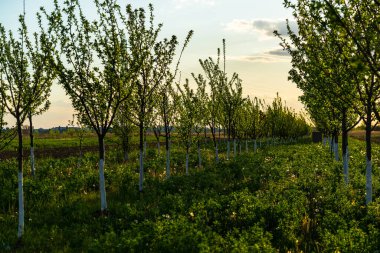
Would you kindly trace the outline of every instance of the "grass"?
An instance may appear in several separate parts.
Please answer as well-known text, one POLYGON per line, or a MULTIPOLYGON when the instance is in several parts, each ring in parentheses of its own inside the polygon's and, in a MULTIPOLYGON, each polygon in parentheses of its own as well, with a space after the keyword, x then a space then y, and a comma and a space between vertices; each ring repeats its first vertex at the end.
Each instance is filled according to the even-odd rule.
MULTIPOLYGON (((172 177, 166 181, 164 171, 164 154, 158 156, 155 148, 149 149, 146 158, 146 174, 143 194, 138 192, 137 151, 131 154, 131 160, 125 164, 119 161, 117 152, 108 152, 106 160, 106 180, 109 211, 102 215, 99 211, 97 156, 91 153, 86 154, 78 167, 78 158, 38 160, 37 178, 25 177, 26 226, 22 244, 17 244, 16 232, 17 228, 17 173, 14 159, 0 163, 0 183, 2 187, 0 198, 0 226, 2 230, 0 237, 0 251, 37 252, 148 252, 285 252, 289 251, 320 252, 340 251, 345 252, 372 252, 380 249, 380 208, 379 159, 374 159, 374 203, 368 206, 364 205, 365 174, 364 143, 350 138, 350 185, 346 186, 343 182, 341 163, 334 161, 327 148, 319 144, 304 143, 262 148, 256 153, 244 153, 227 162, 222 155, 220 164, 213 163, 213 149, 203 150, 204 168, 197 168, 197 155, 192 155, 190 161, 191 167, 189 176, 184 175, 184 153, 174 145, 172 155, 172 177)), ((374 158, 380 158, 380 147, 374 144, 374 158)))

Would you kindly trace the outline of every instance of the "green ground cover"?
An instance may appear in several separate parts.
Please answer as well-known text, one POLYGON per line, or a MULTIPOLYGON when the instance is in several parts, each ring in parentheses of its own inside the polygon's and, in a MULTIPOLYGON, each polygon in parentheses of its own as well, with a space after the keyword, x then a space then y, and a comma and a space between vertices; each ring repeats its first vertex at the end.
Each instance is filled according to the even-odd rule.
POLYGON ((198 158, 195 154, 190 157, 190 176, 184 176, 185 154, 173 145, 172 160, 173 177, 165 181, 165 155, 158 156, 156 149, 148 149, 146 156, 146 174, 143 194, 138 192, 137 154, 132 152, 130 162, 122 163, 117 151, 108 152, 106 160, 106 183, 109 208, 106 216, 99 213, 97 155, 88 152, 78 164, 78 157, 62 159, 45 159, 37 161, 37 178, 26 175, 24 182, 26 213, 25 235, 21 244, 17 244, 17 169, 15 160, 0 161, 0 251, 37 252, 140 252, 148 251, 159 252, 315 252, 373 252, 380 249, 380 199, 379 168, 380 147, 374 146, 374 202, 365 207, 365 158, 363 142, 350 140, 350 185, 346 186, 343 182, 341 163, 334 161, 327 147, 317 144, 304 143, 262 148, 256 153, 243 153, 234 160, 226 161, 222 159, 218 165, 213 164, 213 150, 203 150, 204 168, 196 168, 198 158))

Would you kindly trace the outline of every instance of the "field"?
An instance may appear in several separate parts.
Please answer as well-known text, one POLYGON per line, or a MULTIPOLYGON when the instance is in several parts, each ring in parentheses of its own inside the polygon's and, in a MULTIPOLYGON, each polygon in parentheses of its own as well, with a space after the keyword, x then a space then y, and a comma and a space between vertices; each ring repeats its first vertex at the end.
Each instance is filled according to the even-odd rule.
POLYGON ((252 142, 248 153, 243 150, 236 158, 226 162, 223 146, 221 150, 221 161, 215 165, 213 158, 213 150, 206 145, 202 150, 203 167, 198 169, 196 152, 190 156, 190 176, 184 174, 185 156, 184 151, 173 144, 171 167, 173 171, 171 179, 165 180, 165 159, 162 151, 160 156, 152 145, 148 148, 145 159, 146 176, 143 193, 138 192, 137 151, 132 151, 129 162, 123 163, 116 144, 107 149, 105 170, 108 204, 108 212, 101 215, 98 188, 97 152, 87 152, 79 162, 77 154, 56 160, 51 157, 40 158, 36 160, 37 177, 31 178, 26 161, 24 184, 26 212, 25 234, 21 242, 17 242, 17 165, 14 159, 3 159, 0 165, 0 252, 150 252, 328 252, 372 252, 380 250, 380 200, 379 168, 380 147, 374 144, 374 173, 373 177, 374 203, 365 206, 365 168, 364 143, 350 138, 350 183, 347 187, 343 182, 341 163, 334 161, 327 147, 304 140, 300 143, 279 144, 260 148, 257 153, 252 152, 252 142))

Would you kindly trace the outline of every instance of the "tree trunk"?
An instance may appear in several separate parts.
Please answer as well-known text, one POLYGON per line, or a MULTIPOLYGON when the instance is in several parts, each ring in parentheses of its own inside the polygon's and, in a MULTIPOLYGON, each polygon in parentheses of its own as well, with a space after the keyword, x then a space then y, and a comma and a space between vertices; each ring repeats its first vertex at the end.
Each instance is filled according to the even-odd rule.
POLYGON ((343 111, 342 124, 342 150, 343 168, 344 180, 347 185, 349 181, 348 160, 347 150, 348 144, 348 140, 347 121, 347 114, 346 110, 343 111))
POLYGON ((218 136, 219 134, 218 139, 219 145, 221 145, 221 129, 222 128, 218 127, 218 136))
POLYGON ((371 153, 372 149, 371 144, 371 137, 372 125, 371 127, 372 120, 371 113, 372 113, 371 109, 368 109, 371 107, 367 108, 366 129, 366 203, 367 205, 372 202, 372 163, 371 158, 372 154, 371 153))
POLYGON ((246 138, 245 143, 245 148, 247 154, 248 152, 248 141, 246 138))
MULTIPOLYGON (((258 140, 254 139, 254 153, 258 152, 257 151, 257 141, 258 140)), ((261 145, 261 144, 260 143, 260 145, 261 145)))
POLYGON ((23 186, 23 152, 22 127, 21 123, 18 118, 17 121, 18 142, 18 203, 19 207, 18 218, 18 239, 20 240, 22 237, 24 233, 24 207, 23 186))
POLYGON ((104 134, 102 133, 98 136, 99 146, 99 169, 100 187, 101 207, 101 211, 104 212, 107 208, 106 192, 105 185, 104 167, 105 159, 105 153, 104 138, 104 134))
POLYGON ((30 132, 29 130, 30 140, 30 154, 31 170, 32 176, 35 176, 35 165, 34 148, 34 138, 33 131, 32 116, 33 115, 29 114, 30 132))

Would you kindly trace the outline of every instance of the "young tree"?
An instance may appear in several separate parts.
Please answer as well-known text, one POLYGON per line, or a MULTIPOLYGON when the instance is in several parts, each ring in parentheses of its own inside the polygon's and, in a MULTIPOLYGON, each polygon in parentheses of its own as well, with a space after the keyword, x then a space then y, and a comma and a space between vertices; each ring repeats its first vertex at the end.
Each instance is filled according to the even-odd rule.
POLYGON ((72 117, 73 117, 71 121, 69 121, 69 126, 73 127, 74 128, 73 130, 78 139, 79 143, 79 150, 78 167, 80 166, 83 155, 83 143, 85 135, 86 129, 85 125, 82 122, 80 115, 76 114, 73 114, 72 117))
POLYGON ((158 155, 160 155, 161 149, 160 138, 162 134, 162 125, 161 117, 159 117, 159 113, 158 112, 154 112, 153 115, 156 115, 155 119, 153 119, 152 124, 152 128, 154 135, 156 139, 157 145, 157 149, 158 155))
MULTIPOLYGON (((360 105, 355 79, 356 73, 352 68, 352 43, 347 42, 344 31, 337 26, 326 20, 326 10, 321 10, 321 2, 298 1, 297 5, 293 5, 285 1, 286 6, 292 8, 299 27, 299 34, 297 35, 288 28, 288 33, 293 45, 287 45, 286 41, 282 38, 284 48, 288 50, 293 59, 293 68, 290 72, 290 78, 305 92, 304 99, 308 101, 310 110, 310 105, 321 106, 311 101, 316 98, 327 103, 335 116, 334 120, 339 119, 341 123, 342 138, 343 168, 346 183, 348 180, 348 131, 354 127, 359 121, 356 119, 361 118, 363 109, 360 105)), ((338 152, 338 130, 335 126, 333 132, 334 138, 333 145, 336 159, 339 159, 338 152)), ((317 114, 325 112, 317 109, 312 111, 317 114)), ((324 116, 318 118, 326 119, 324 116)))
POLYGON ((198 157, 198 168, 202 168, 201 144, 201 139, 202 139, 201 135, 202 133, 205 129, 204 127, 207 123, 205 116, 204 118, 204 112, 206 111, 206 107, 207 97, 205 84, 201 83, 197 85, 197 88, 195 94, 195 98, 193 101, 196 105, 194 106, 198 109, 195 111, 200 113, 195 113, 194 131, 196 136, 195 137, 197 143, 198 157))
POLYGON ((247 113, 250 120, 249 125, 249 131, 248 133, 253 140, 254 142, 254 152, 256 152, 257 148, 257 139, 261 136, 262 132, 262 128, 263 120, 262 121, 263 115, 263 101, 262 101, 256 97, 252 100, 248 98, 248 102, 247 103, 248 109, 247 113))
POLYGON ((114 124, 113 131, 118 137, 120 141, 122 148, 123 154, 123 158, 124 162, 127 162, 129 158, 130 146, 130 139, 131 139, 134 127, 133 123, 129 120, 129 116, 131 113, 131 106, 128 101, 123 101, 120 106, 116 116, 114 120, 114 124))
POLYGON ((123 28, 125 17, 115 0, 95 1, 97 13, 97 20, 89 21, 82 10, 78 0, 69 0, 64 2, 61 7, 57 0, 54 1, 55 8, 53 12, 48 14, 44 11, 51 27, 60 43, 58 48, 59 52, 56 57, 56 63, 59 74, 59 81, 63 86, 70 97, 73 106, 80 116, 84 124, 92 127, 98 136, 99 156, 99 173, 101 208, 102 213, 106 211, 107 207, 104 171, 105 151, 104 139, 112 124, 119 106, 130 97, 133 76, 138 68, 129 57, 127 37, 123 28))
POLYGON ((15 119, 18 138, 18 201, 19 207, 18 216, 19 220, 18 229, 18 238, 21 239, 24 232, 24 208, 23 185, 23 151, 22 126, 29 114, 35 114, 41 111, 50 93, 50 89, 55 76, 55 72, 52 64, 52 53, 54 50, 54 42, 50 36, 50 31, 45 31, 42 25, 41 16, 37 15, 39 27, 39 33, 33 33, 33 40, 29 38, 25 21, 24 16, 20 16, 19 20, 21 26, 18 31, 20 38, 16 39, 11 31, 7 34, 4 27, 0 24, 0 89, 2 101, 7 110, 15 119))
POLYGON ((339 1, 324 0, 318 6, 318 10, 326 12, 326 21, 329 25, 341 28, 344 32, 345 40, 352 44, 352 65, 362 74, 358 76, 355 75, 357 90, 360 96, 361 104, 365 111, 363 117, 366 127, 366 204, 372 202, 372 155, 371 136, 373 117, 373 113, 379 121, 380 119, 377 106, 380 90, 379 82, 380 74, 380 64, 379 57, 380 53, 379 40, 380 27, 379 26, 380 19, 379 15, 380 9, 380 3, 377 1, 366 0, 362 1, 357 0, 339 1), (361 80, 357 77, 361 76, 361 80))
POLYGON ((50 101, 48 100, 50 95, 50 92, 49 92, 42 93, 44 97, 41 97, 41 101, 45 101, 44 105, 42 107, 38 108, 32 108, 29 113, 28 115, 29 125, 30 147, 30 153, 31 171, 32 175, 35 176, 35 165, 34 146, 34 133, 33 120, 33 116, 39 115, 48 110, 50 106, 50 101))
POLYGON ((196 123, 196 121, 199 117, 200 111, 198 106, 198 99, 193 89, 190 88, 188 78, 185 82, 182 89, 178 83, 177 85, 179 92, 178 96, 179 106, 178 110, 179 112, 179 117, 177 126, 178 128, 178 133, 182 142, 184 143, 186 150, 186 175, 190 174, 189 173, 189 151, 194 139, 193 133, 196 123))
MULTIPOLYGON (((158 36, 162 27, 162 23, 155 27, 154 23, 153 6, 149 4, 149 17, 146 17, 146 13, 144 9, 133 10, 131 6, 127 5, 127 11, 129 18, 126 22, 129 36, 129 42, 131 54, 131 58, 141 67, 133 81, 135 90, 132 99, 133 112, 131 115, 132 122, 138 126, 140 139, 139 144, 139 151, 140 149, 139 160, 140 173, 139 182, 139 191, 143 191, 143 179, 144 169, 143 162, 144 140, 144 134, 149 120, 148 117, 153 110, 155 105, 154 100, 159 89, 159 87, 165 83, 170 83, 173 79, 170 80, 170 73, 169 68, 173 61, 178 43, 176 36, 158 41, 158 36)), ((182 50, 185 48, 192 35, 193 31, 190 31, 187 37, 182 50)), ((172 77, 174 79, 175 73, 172 77)))
POLYGON ((160 119, 163 123, 164 134, 165 140, 166 162, 166 178, 169 178, 171 173, 170 168, 170 156, 171 134, 175 122, 175 118, 177 110, 178 97, 174 90, 172 86, 173 76, 168 69, 169 72, 166 74, 164 79, 158 90, 157 99, 159 110, 158 110, 160 119))
POLYGON ((204 72, 205 76, 201 74, 196 75, 192 73, 193 78, 199 87, 209 87, 209 94, 205 93, 205 110, 204 114, 205 120, 211 131, 214 146, 215 150, 215 161, 218 162, 219 161, 218 148, 218 143, 216 139, 216 129, 219 123, 218 121, 218 117, 220 114, 220 107, 221 99, 219 87, 221 83, 225 81, 223 72, 220 66, 220 50, 218 47, 217 54, 217 58, 216 62, 210 57, 205 60, 199 60, 201 66, 204 72))

